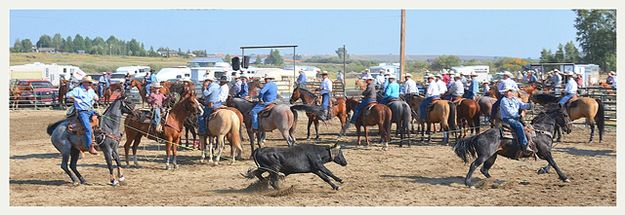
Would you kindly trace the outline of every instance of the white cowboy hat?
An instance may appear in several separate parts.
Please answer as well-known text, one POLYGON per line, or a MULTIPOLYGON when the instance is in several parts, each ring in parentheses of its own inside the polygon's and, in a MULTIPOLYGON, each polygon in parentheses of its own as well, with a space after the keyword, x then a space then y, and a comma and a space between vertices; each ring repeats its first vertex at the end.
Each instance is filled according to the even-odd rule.
POLYGON ((552 70, 557 73, 562 73, 557 69, 552 70))
POLYGON ((328 75, 328 72, 327 71, 323 71, 319 74, 322 75, 328 75))
POLYGON ((154 82, 156 83, 152 83, 151 86, 153 88, 161 88, 162 87, 160 83, 158 82, 154 82))
POLYGON ((437 74, 433 76, 435 77, 439 77, 439 78, 443 76, 441 74, 437 74))
POLYGON ((565 72, 564 75, 571 76, 576 74, 572 71, 567 71, 569 72, 565 72))
POLYGON ((474 72, 472 72, 468 75, 471 76, 478 76, 478 74, 474 72))
POLYGON ((263 78, 266 79, 274 79, 274 77, 272 76, 267 75, 269 74, 265 74, 263 78))
POLYGON ((503 75, 509 76, 509 77, 513 78, 514 76, 511 72, 507 71, 505 71, 503 75))
POLYGON ((367 75, 361 78, 363 80, 374 80, 373 76, 369 75, 367 75))
POLYGON ((615 75, 615 72, 613 71, 611 71, 607 74, 615 75))
POLYGON ((88 82, 92 83, 96 82, 90 77, 92 76, 85 76, 85 77, 80 81, 84 83, 84 82, 88 82))
POLYGON ((455 74, 454 77, 455 78, 462 78, 462 74, 458 73, 459 74, 455 74))
POLYGON ((405 77, 411 77, 413 76, 409 73, 407 73, 406 72, 405 77))
POLYGON ((395 79, 395 76, 389 76, 388 79, 395 79))
POLYGON ((436 77, 432 74, 430 74, 425 77, 427 78, 425 79, 434 78, 436 77))
POLYGON ((508 86, 506 86, 503 91, 504 92, 512 91, 516 92, 516 89, 512 87, 508 86))

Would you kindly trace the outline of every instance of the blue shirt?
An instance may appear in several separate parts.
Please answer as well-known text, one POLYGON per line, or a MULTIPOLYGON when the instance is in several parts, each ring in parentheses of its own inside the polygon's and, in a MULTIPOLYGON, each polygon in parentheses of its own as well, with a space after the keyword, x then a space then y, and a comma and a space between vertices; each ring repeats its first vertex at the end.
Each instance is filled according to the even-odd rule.
POLYGON ((307 76, 306 78, 305 74, 301 74, 298 76, 297 83, 300 84, 306 84, 307 80, 307 76))
POLYGON ((510 118, 518 119, 519 117, 519 110, 522 109, 529 109, 529 106, 530 107, 528 103, 524 103, 517 98, 515 97, 510 98, 504 97, 503 97, 501 101, 500 107, 501 119, 510 118))
POLYGON ((203 92, 203 97, 204 95, 205 102, 220 103, 219 96, 221 89, 219 85, 213 82, 209 84, 209 86, 203 92))
POLYGON ((399 84, 395 81, 394 81, 390 83, 389 82, 384 92, 385 97, 394 98, 399 98, 399 91, 400 89, 399 84))
POLYGON ((506 79, 502 79, 499 84, 498 87, 498 91, 502 93, 503 93, 503 90, 507 87, 515 89, 518 91, 519 90, 518 86, 516 82, 510 78, 506 79))
POLYGON ((241 85, 240 90, 237 95, 242 98, 243 97, 248 96, 248 86, 247 82, 245 82, 241 83, 241 85))
POLYGON ((92 88, 86 89, 82 84, 80 87, 76 87, 72 90, 67 93, 66 96, 67 98, 73 97, 74 101, 74 105, 75 109, 80 111, 83 110, 89 110, 93 109, 92 104, 93 106, 94 101, 97 96, 92 88))
POLYGON ((272 81, 270 81, 266 83, 260 91, 258 96, 259 100, 265 103, 270 103, 277 99, 277 85, 272 81))
POLYGON ((150 83, 157 82, 156 76, 154 74, 150 74, 150 75, 146 80, 147 83, 150 83))
POLYGON ((320 84, 320 93, 323 94, 330 93, 332 90, 332 82, 328 79, 324 79, 320 84))
POLYGON ((472 93, 473 91, 473 95, 477 95, 479 90, 479 84, 477 80, 476 79, 472 79, 469 89, 472 93))

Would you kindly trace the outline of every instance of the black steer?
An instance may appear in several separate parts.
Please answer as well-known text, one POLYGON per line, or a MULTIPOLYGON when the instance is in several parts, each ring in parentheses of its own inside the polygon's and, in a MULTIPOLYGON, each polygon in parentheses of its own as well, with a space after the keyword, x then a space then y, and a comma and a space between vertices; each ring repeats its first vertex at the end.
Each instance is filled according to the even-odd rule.
POLYGON ((334 190, 339 190, 340 187, 331 182, 328 176, 341 184, 343 180, 336 176, 324 166, 325 163, 334 162, 342 166, 346 166, 347 162, 344 157, 339 145, 335 145, 330 147, 308 144, 302 144, 291 147, 285 148, 266 147, 257 149, 253 152, 252 156, 258 168, 247 172, 244 176, 251 179, 255 176, 262 181, 267 180, 261 175, 265 172, 269 172, 269 178, 271 186, 275 189, 279 189, 280 184, 280 180, 279 176, 286 176, 297 173, 314 173, 326 182, 331 185, 334 190))

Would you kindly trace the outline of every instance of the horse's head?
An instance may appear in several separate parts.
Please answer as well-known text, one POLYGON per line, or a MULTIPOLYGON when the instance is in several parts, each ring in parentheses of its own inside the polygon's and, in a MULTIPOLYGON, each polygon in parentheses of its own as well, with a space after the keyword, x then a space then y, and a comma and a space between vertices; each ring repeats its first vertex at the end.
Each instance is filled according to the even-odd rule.
POLYGON ((122 113, 123 113, 134 116, 135 114, 134 110, 135 104, 123 94, 117 99, 120 99, 121 101, 121 109, 122 113))
POLYGON ((554 118, 556 121, 556 125, 557 125, 562 128, 567 134, 572 132, 572 125, 570 118, 566 109, 562 108, 557 103, 555 104, 550 104, 544 107, 548 111, 546 111, 549 116, 554 118))
POLYGON ((184 99, 185 100, 183 106, 184 104, 184 111, 191 112, 189 113, 203 115, 203 107, 195 96, 190 95, 186 95, 184 99))
POLYGON ((295 87, 295 88, 292 93, 290 100, 289 99, 290 104, 294 104, 299 98, 300 100, 301 94, 300 89, 299 87, 295 87))
POLYGON ((352 97, 351 97, 347 99, 346 104, 347 112, 351 112, 349 111, 354 110, 359 103, 360 102, 352 97))
POLYGON ((347 164, 347 162, 342 152, 340 145, 336 144, 333 147, 329 148, 330 153, 332 161, 342 166, 346 166, 347 164))

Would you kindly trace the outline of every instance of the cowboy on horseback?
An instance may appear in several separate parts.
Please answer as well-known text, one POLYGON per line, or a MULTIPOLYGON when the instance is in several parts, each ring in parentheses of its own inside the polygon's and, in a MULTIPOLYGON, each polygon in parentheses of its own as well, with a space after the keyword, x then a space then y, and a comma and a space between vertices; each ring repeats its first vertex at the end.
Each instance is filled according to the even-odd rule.
POLYGON ((385 74, 385 70, 381 70, 380 69, 379 74, 375 79, 375 83, 376 89, 383 90, 383 85, 385 84, 386 80, 385 74))
POLYGON ((220 88, 219 100, 222 104, 225 103, 229 95, 230 90, 229 87, 228 83, 229 83, 228 77, 224 75, 220 79, 220 84, 219 82, 220 88))
POLYGON ((565 104, 572 98, 576 96, 577 96, 578 85, 574 78, 574 72, 570 71, 564 74, 567 79, 567 81, 566 86, 564 91, 565 95, 560 99, 559 103, 561 107, 565 107, 565 104))
POLYGON ((84 133, 85 149, 81 148, 81 151, 85 151, 86 148, 90 154, 96 155, 98 154, 92 142, 92 138, 93 132, 90 122, 91 117, 96 113, 93 110, 93 105, 99 98, 95 93, 91 86, 94 81, 90 76, 85 76, 82 80, 82 84, 67 93, 66 97, 73 101, 75 111, 80 122, 80 123, 84 128, 84 133))
POLYGON ((517 89, 507 86, 503 91, 504 93, 504 97, 502 97, 501 102, 499 109, 503 122, 509 124, 511 128, 516 134, 518 138, 518 142, 523 149, 528 152, 534 152, 529 146, 527 138, 524 131, 524 125, 520 122, 520 118, 519 111, 525 109, 530 109, 532 104, 522 102, 522 101, 514 96, 517 90, 517 89))
POLYGON ((320 75, 322 76, 322 80, 318 89, 315 90, 320 91, 320 95, 322 96, 322 104, 321 104, 323 111, 326 115, 325 117, 321 116, 326 120, 330 120, 331 119, 331 115, 329 105, 331 96, 332 88, 332 81, 329 80, 327 71, 323 71, 320 75))
POLYGON ((156 130, 157 133, 160 133, 162 131, 161 122, 161 117, 163 105, 163 101, 165 100, 165 96, 160 92, 161 85, 157 82, 153 83, 151 89, 155 92, 152 92, 148 98, 148 103, 152 109, 153 115, 153 119, 152 124, 156 130))
POLYGON ((405 76, 405 81, 403 87, 403 94, 406 96, 416 95, 419 94, 419 89, 418 89, 415 81, 411 79, 412 75, 409 73, 408 72, 405 76))
MULTIPOLYGON (((442 94, 446 92, 447 90, 447 85, 445 81, 443 81, 442 76, 441 74, 437 74, 434 76, 436 79, 435 83, 438 85, 438 90, 439 94, 442 94)), ((448 74, 447 72, 446 74, 448 74)))
POLYGON ((277 98, 277 85, 273 81, 274 77, 266 75, 264 76, 265 83, 258 95, 259 102, 252 108, 250 112, 252 117, 252 128, 257 131, 259 128, 258 113, 271 103, 277 98))
POLYGON ((476 77, 477 77, 477 74, 475 72, 471 72, 469 75, 471 78, 471 82, 469 86, 468 90, 463 96, 464 98, 473 99, 475 99, 477 95, 478 97, 479 91, 479 84, 476 77))
POLYGON ((361 79, 365 80, 367 87, 362 93, 363 98, 362 99, 356 108, 354 108, 352 117, 348 123, 346 123, 346 124, 342 131, 346 131, 348 128, 350 124, 356 124, 356 121, 357 123, 360 116, 360 114, 361 110, 366 106, 371 103, 376 102, 376 96, 377 94, 376 89, 376 85, 374 82, 375 79, 370 75, 365 76, 361 79))
POLYGON ((393 76, 391 76, 388 78, 389 82, 386 86, 385 90, 384 91, 384 98, 382 98, 382 104, 386 104, 390 101, 394 99, 399 99, 399 84, 395 81, 395 77, 393 76))
POLYGON ((149 71, 151 72, 147 72, 146 76, 144 78, 145 85, 146 91, 146 95, 149 96, 151 91, 150 88, 151 84, 157 82, 158 82, 155 75, 153 74, 154 70, 149 71))
POLYGON ((443 94, 447 95, 450 101, 454 102, 460 99, 464 93, 464 87, 462 82, 461 81, 462 76, 461 74, 458 74, 454 75, 454 81, 450 83, 448 91, 443 94))
MULTIPOLYGON (((515 92, 519 90, 517 83, 512 79, 513 77, 512 73, 508 71, 505 71, 503 75, 503 79, 501 79, 498 85, 498 93, 501 95, 505 93, 505 89, 507 89, 511 88, 515 90, 515 92)), ((499 98, 494 104, 493 103, 491 116, 495 116, 496 113, 499 109, 500 104, 502 99, 503 99, 503 96, 499 96, 499 98)))
POLYGON ((241 82, 240 89, 237 93, 235 97, 242 98, 244 98, 248 96, 249 91, 249 87, 247 81, 248 81, 246 76, 242 75, 241 74, 240 79, 241 82))
POLYGON ((303 69, 300 69, 299 71, 299 75, 296 81, 296 85, 301 88, 306 88, 307 78, 305 74, 303 69))
POLYGON ((419 109, 420 117, 423 121, 425 121, 427 117, 426 109, 429 106, 433 99, 437 99, 441 97, 440 96, 439 86, 434 80, 435 78, 431 73, 427 78, 429 84, 427 89, 426 91, 425 98, 420 105, 419 109))
POLYGON ((199 135, 206 136, 206 122, 214 110, 222 106, 219 96, 221 91, 219 85, 213 82, 213 78, 207 77, 204 82, 202 91, 204 100, 203 101, 203 105, 205 106, 203 115, 198 117, 198 126, 199 124, 198 131, 199 135))

